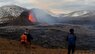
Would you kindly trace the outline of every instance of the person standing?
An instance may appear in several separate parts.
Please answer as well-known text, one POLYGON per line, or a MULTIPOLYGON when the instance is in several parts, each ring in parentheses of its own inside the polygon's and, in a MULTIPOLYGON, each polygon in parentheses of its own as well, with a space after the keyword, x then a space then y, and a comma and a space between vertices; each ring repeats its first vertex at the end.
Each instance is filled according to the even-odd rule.
POLYGON ((27 40, 28 44, 31 44, 31 40, 33 39, 32 35, 30 33, 29 29, 26 28, 24 34, 25 32, 26 37, 27 35, 27 40))
POLYGON ((69 32, 70 32, 67 37, 68 49, 68 54, 70 54, 72 51, 72 54, 74 54, 75 50, 76 40, 76 35, 74 33, 74 29, 70 29, 69 32))

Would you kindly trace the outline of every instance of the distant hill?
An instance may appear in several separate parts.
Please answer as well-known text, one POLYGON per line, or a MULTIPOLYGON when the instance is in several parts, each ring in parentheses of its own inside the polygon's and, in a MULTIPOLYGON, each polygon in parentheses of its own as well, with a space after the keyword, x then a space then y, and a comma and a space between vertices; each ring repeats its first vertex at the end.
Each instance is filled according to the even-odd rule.
POLYGON ((95 28, 95 23, 94 25, 95 21, 95 10, 82 10, 78 11, 75 11, 68 14, 62 16, 62 15, 61 13, 60 19, 61 23, 66 24, 79 25, 85 26, 86 27, 90 29, 95 29, 94 26, 95 28))
POLYGON ((19 16, 20 16, 22 12, 27 10, 27 9, 14 5, 8 5, 0 7, 0 26, 5 26, 13 24, 11 25, 13 25, 19 22, 20 20, 21 18, 19 19, 19 16), (19 21, 15 21, 17 20, 20 19, 19 20, 19 21))

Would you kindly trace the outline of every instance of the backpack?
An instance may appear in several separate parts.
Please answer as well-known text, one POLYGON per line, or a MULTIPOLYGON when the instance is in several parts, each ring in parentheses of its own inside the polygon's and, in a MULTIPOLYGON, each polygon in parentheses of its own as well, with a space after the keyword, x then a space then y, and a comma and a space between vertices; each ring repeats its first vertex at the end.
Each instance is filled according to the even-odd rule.
POLYGON ((27 35, 23 34, 21 36, 21 44, 22 42, 27 43, 27 35))
POLYGON ((76 38, 73 34, 69 34, 68 37, 68 44, 70 45, 74 45, 76 40, 76 38))

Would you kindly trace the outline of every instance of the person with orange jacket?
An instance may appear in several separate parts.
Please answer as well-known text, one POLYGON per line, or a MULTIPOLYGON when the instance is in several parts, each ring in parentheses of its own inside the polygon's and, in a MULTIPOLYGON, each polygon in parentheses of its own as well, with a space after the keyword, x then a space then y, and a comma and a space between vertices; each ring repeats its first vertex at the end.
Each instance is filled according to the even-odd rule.
POLYGON ((31 44, 31 41, 33 38, 30 33, 29 31, 30 30, 26 28, 24 34, 22 34, 21 38, 21 42, 27 44, 31 44))
POLYGON ((27 44, 28 43, 26 34, 25 33, 21 35, 21 44, 27 44))

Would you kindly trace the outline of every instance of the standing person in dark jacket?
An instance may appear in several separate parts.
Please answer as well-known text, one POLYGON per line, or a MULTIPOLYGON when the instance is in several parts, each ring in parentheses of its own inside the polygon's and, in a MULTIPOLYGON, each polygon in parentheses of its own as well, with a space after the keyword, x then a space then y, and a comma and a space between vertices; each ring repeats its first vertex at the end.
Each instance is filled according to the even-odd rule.
POLYGON ((25 33, 25 34, 27 37, 27 41, 30 45, 31 43, 31 41, 33 38, 30 33, 29 31, 30 30, 26 28, 25 33))
POLYGON ((67 37, 68 47, 68 54, 70 54, 72 50, 72 53, 73 54, 74 54, 76 41, 76 35, 74 33, 74 29, 70 29, 69 32, 70 32, 67 37))

